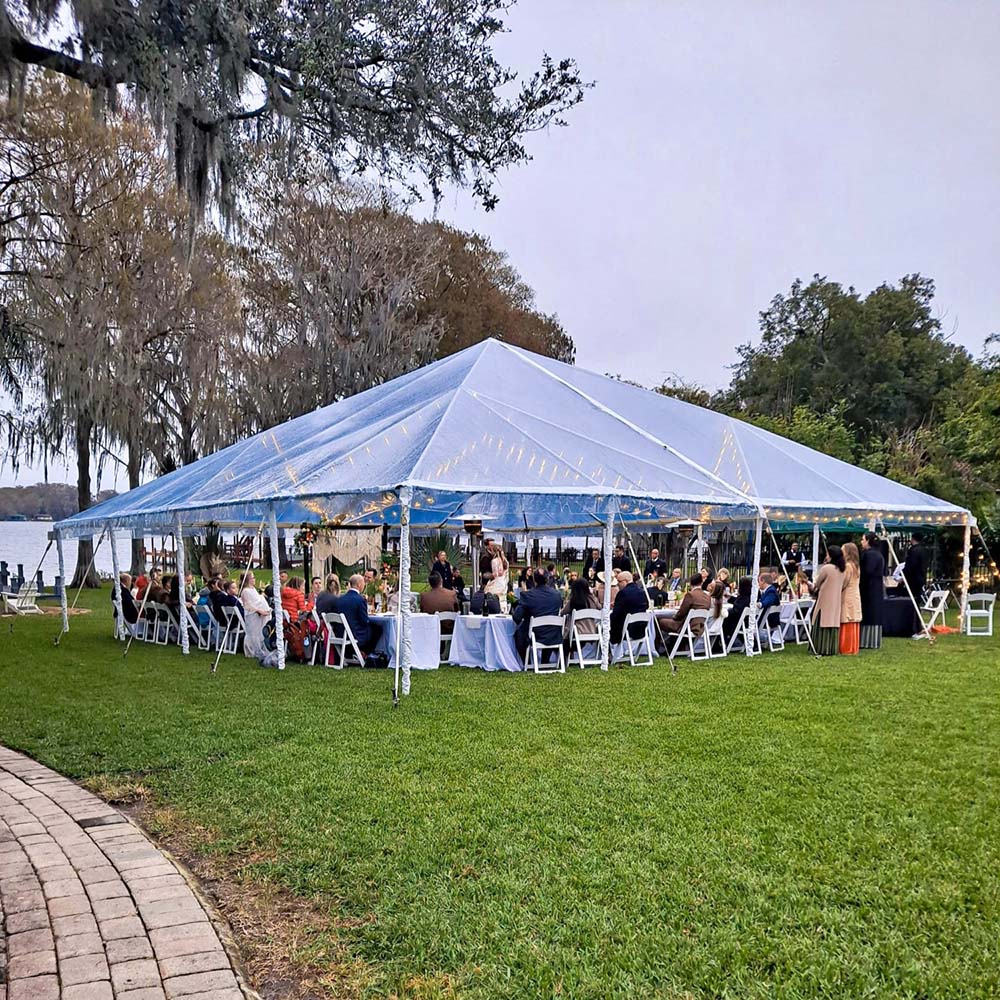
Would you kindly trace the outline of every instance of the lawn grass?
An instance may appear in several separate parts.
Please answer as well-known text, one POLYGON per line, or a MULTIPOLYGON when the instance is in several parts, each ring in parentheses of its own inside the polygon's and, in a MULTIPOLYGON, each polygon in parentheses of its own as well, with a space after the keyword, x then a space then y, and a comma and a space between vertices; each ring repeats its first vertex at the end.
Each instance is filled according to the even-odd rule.
POLYGON ((366 994, 470 997, 984 997, 1000 995, 1000 641, 948 636, 935 645, 894 639, 881 653, 816 662, 798 647, 777 655, 683 666, 674 678, 664 666, 539 677, 450 669, 414 675, 413 694, 393 713, 387 673, 291 667, 283 676, 229 656, 211 678, 208 657, 135 644, 126 664, 110 636, 107 591, 86 595, 98 611, 72 621, 72 632, 54 649, 55 619, 0 625, 0 740, 76 778, 133 776, 187 822, 213 830, 212 852, 255 858, 250 875, 291 890, 346 918, 336 933, 365 969, 366 994))

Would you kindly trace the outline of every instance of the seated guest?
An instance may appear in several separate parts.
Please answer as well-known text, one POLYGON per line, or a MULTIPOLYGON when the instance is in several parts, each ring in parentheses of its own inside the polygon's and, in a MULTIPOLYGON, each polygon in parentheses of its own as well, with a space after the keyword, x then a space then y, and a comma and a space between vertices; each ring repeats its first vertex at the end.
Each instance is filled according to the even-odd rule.
POLYGON ((316 600, 319 595, 323 590, 323 584, 322 579, 318 576, 314 576, 311 581, 311 587, 309 595, 306 598, 305 609, 310 612, 314 609, 316 600))
POLYGON ((498 595, 487 591, 488 585, 492 579, 492 573, 482 573, 480 588, 473 593, 470 603, 470 612, 475 615, 501 614, 501 608, 498 595))
POLYGON ((766 621, 768 629, 777 629, 780 625, 780 594, 775 584, 773 575, 769 572, 761 572, 758 582, 759 590, 759 605, 762 611, 767 611, 766 621))
MULTIPOLYGON (((696 573, 690 577, 690 591, 686 593, 674 615, 670 617, 663 615, 658 617, 658 622, 663 630, 673 633, 679 633, 683 627, 690 612, 696 610, 709 610, 711 605, 711 599, 708 593, 703 588, 704 580, 701 573, 696 573)), ((693 622, 691 630, 693 635, 697 636, 701 634, 703 627, 703 622, 693 622)))
POLYGON ((326 585, 323 591, 317 595, 315 602, 315 609, 318 614, 336 613, 337 609, 336 604, 341 592, 340 578, 336 574, 332 573, 326 577, 326 585))
POLYGON ((545 571, 548 584, 553 587, 558 588, 561 582, 556 572, 554 563, 548 563, 545 571))
POLYGON ((795 574, 794 585, 794 589, 795 595, 799 598, 808 598, 810 595, 810 583, 809 578, 805 570, 800 568, 795 574))
POLYGON ((679 567, 672 570, 667 588, 668 593, 674 593, 684 589, 684 585, 682 579, 682 571, 679 567))
POLYGON ((436 572, 432 572, 428 579, 430 589, 420 594, 419 599, 419 608, 422 613, 455 612, 460 610, 457 596, 454 590, 445 588, 441 576, 436 572))
POLYGON ((143 573, 136 579, 136 599, 141 602, 145 598, 147 590, 152 584, 162 587, 162 575, 160 570, 155 568, 150 571, 148 577, 143 573))
POLYGON ((715 582, 721 584, 725 597, 728 597, 730 589, 730 572, 727 568, 723 567, 717 573, 715 582))
POLYGON ((619 545, 615 547, 612 562, 612 568, 621 571, 627 571, 631 573, 632 567, 630 557, 626 555, 625 551, 623 546, 619 545))
POLYGON ((752 591, 752 577, 744 576, 739 580, 735 597, 731 599, 729 612, 723 623, 723 635, 728 645, 740 621, 743 611, 749 607, 752 591))
POLYGON ((217 624, 225 624, 225 617, 222 612, 223 599, 225 592, 224 587, 225 581, 221 578, 216 577, 210 583, 210 591, 207 599, 207 603, 211 611, 212 616, 217 624))
POLYGON ((383 629, 380 623, 369 620, 368 605, 367 601, 361 592, 365 585, 364 575, 355 574, 350 577, 348 590, 338 599, 336 610, 343 615, 348 624, 361 652, 367 655, 373 651, 381 638, 383 629))
POLYGON ((649 556, 645 564, 644 573, 646 578, 659 578, 667 575, 667 564, 660 556, 658 549, 654 548, 650 552, 649 556))
MULTIPOLYGON (((649 609, 648 598, 644 588, 634 581, 630 572, 622 571, 618 576, 619 591, 610 615, 610 640, 613 645, 622 641, 625 619, 629 614, 647 612, 649 609)), ((634 640, 642 637, 647 627, 644 623, 641 627, 637 626, 630 627, 630 634, 634 640)))
POLYGON ((301 612, 305 610, 306 604, 303 588, 304 582, 300 577, 291 577, 281 591, 281 606, 288 614, 291 621, 297 622, 301 612))
MULTIPOLYGON (((524 591, 532 588, 533 583, 532 576, 532 572, 529 566, 525 566, 521 571, 518 577, 518 589, 524 591)), ((490 575, 492 580, 492 572, 490 575)))
MULTIPOLYGON (((529 630, 532 619, 551 615, 558 616, 561 610, 561 601, 558 592, 546 582, 545 574, 539 570, 535 570, 532 589, 522 592, 517 603, 512 612, 513 619, 518 626, 515 632, 515 644, 522 661, 530 644, 529 630)), ((562 625, 542 628, 536 633, 538 642, 548 645, 556 645, 562 641, 562 625)), ((543 662, 547 661, 556 650, 544 650, 543 655, 543 662)))
POLYGON ((464 578, 459 574, 455 573, 453 577, 453 587, 460 609, 469 598, 464 582, 464 578))
POLYGON ((441 586, 446 590, 451 591, 454 586, 454 573, 453 568, 447 558, 446 552, 442 550, 437 553, 437 557, 431 568, 431 574, 437 574, 441 580, 441 586))
POLYGON ((234 607, 239 608, 241 613, 245 610, 238 597, 237 581, 230 579, 224 579, 222 583, 217 603, 220 609, 220 624, 227 624, 224 612, 221 609, 225 607, 234 607))
MULTIPOLYGON (((601 607, 603 607, 604 599, 604 572, 598 572, 596 576, 595 594, 601 607)), ((610 587, 610 606, 613 607, 617 596, 617 590, 618 586, 617 577, 613 572, 610 587)))
POLYGON ((701 582, 700 585, 702 589, 707 591, 710 587, 712 582, 713 582, 711 573, 707 567, 702 567, 700 571, 700 578, 701 582))
MULTIPOLYGON (((565 617, 564 632, 564 646, 569 650, 571 635, 572 612, 586 610, 602 610, 596 596, 584 580, 576 580, 571 583, 568 597, 561 611, 565 617)), ((577 623, 577 631, 581 634, 599 634, 599 623, 593 620, 584 619, 577 623)))
POLYGON ((604 560, 597 548, 589 549, 584 562, 583 573, 585 578, 589 576, 592 569, 595 577, 598 571, 602 569, 604 560))
MULTIPOLYGON (((120 597, 123 619, 130 626, 136 625, 139 615, 137 606, 131 592, 131 585, 132 581, 130 575, 122 572, 119 577, 120 587, 120 597)), ((114 587, 112 593, 113 616, 117 618, 118 610, 115 604, 115 598, 114 587)))
MULTIPOLYGON (((169 591, 165 585, 163 579, 158 572, 155 572, 147 587, 144 595, 144 599, 147 604, 152 603, 165 604, 169 603, 170 597, 169 591)), ((169 576, 166 582, 169 582, 169 576)))
POLYGON ((197 589, 194 582, 194 575, 190 570, 184 572, 184 590, 187 602, 190 604, 197 598, 197 589))

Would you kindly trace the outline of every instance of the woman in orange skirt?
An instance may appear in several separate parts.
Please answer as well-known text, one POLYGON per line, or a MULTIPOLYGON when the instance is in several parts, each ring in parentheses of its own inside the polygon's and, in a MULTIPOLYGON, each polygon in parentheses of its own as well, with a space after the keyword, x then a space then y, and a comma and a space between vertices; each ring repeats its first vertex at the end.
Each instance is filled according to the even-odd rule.
POLYGON ((841 621, 839 643, 839 650, 842 655, 857 655, 860 647, 860 631, 862 616, 860 589, 860 558, 857 546, 849 542, 842 547, 846 565, 841 604, 841 621))

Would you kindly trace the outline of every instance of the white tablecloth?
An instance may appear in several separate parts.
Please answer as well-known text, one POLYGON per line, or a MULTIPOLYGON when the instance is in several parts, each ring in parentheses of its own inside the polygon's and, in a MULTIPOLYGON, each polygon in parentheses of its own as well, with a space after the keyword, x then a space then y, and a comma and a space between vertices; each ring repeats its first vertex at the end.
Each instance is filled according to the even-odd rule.
MULTIPOLYGON (((440 658, 440 621, 436 615, 420 613, 414 613, 410 615, 411 627, 413 661, 411 665, 412 669, 429 670, 438 669, 440 658)), ((395 615, 378 614, 370 615, 370 619, 382 625, 383 633, 376 649, 388 655, 390 668, 395 668, 396 628, 397 619, 395 615)))
POLYGON ((482 668, 489 671, 504 670, 514 672, 523 670, 522 662, 518 656, 514 641, 515 624, 511 618, 506 616, 471 616, 461 616, 456 620, 449 662, 457 665, 482 668))

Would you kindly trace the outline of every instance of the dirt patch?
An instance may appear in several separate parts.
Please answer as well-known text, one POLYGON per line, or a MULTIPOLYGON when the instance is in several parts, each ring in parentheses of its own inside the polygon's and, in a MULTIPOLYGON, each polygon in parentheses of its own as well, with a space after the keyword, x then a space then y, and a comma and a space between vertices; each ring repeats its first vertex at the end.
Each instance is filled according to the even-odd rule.
POLYGON ((193 873, 205 895, 228 924, 240 953, 247 982, 265 1000, 356 1000, 375 978, 367 964, 352 955, 339 932, 358 925, 358 921, 337 917, 329 908, 262 881, 252 875, 253 866, 272 859, 265 854, 216 856, 205 849, 216 840, 213 831, 184 821, 173 809, 156 805, 141 780, 100 775, 85 782, 89 789, 136 821, 158 845, 166 849, 193 873))

